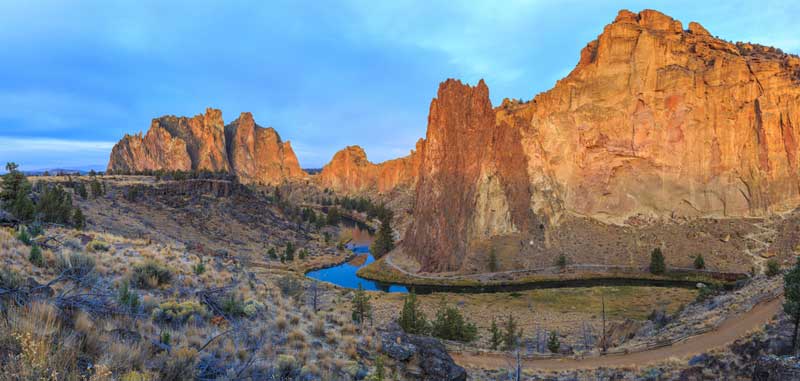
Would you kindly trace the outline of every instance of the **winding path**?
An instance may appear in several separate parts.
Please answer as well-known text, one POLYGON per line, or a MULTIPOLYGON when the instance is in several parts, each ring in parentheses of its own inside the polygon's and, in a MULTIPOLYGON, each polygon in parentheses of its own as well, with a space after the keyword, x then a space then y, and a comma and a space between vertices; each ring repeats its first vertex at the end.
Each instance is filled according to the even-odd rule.
MULTIPOLYGON (((728 318, 714 330, 691 337, 684 341, 673 345, 634 353, 585 358, 581 359, 572 358, 550 359, 523 359, 523 367, 529 369, 549 370, 554 371, 580 369, 591 369, 601 367, 641 366, 647 364, 661 362, 671 358, 684 358, 702 353, 728 345, 737 339, 762 326, 770 320, 781 309, 781 297, 762 302, 747 312, 728 318)), ((474 354, 467 352, 450 352, 453 359, 461 366, 474 368, 478 367, 487 369, 507 367, 512 361, 510 355, 496 354, 474 354)))

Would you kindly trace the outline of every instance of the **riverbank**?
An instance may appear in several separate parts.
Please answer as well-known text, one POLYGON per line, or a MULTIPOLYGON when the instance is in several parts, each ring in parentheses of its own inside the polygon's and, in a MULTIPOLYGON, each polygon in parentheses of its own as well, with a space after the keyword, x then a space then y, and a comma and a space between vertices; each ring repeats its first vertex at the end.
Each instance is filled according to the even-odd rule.
POLYGON ((746 278, 745 274, 736 274, 707 272, 669 271, 661 276, 644 272, 632 272, 626 269, 616 270, 612 268, 605 268, 611 271, 577 271, 568 267, 563 273, 542 273, 521 271, 491 274, 447 275, 440 276, 425 274, 418 276, 402 270, 393 265, 389 257, 384 257, 358 270, 357 275, 362 278, 384 283, 396 284, 415 288, 419 293, 438 292, 490 292, 515 291, 544 288, 611 286, 645 286, 693 288, 700 283, 730 288, 737 280, 746 278))

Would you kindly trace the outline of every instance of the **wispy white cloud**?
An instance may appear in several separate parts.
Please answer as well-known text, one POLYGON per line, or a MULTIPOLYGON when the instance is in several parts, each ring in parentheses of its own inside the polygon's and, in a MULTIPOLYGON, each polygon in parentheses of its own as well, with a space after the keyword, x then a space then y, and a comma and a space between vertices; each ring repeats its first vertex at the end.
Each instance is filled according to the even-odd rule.
POLYGON ((74 168, 103 168, 108 160, 111 149, 115 142, 73 140, 42 138, 27 138, 0 136, 0 163, 15 162, 19 164, 23 170, 35 170, 53 168, 69 169, 74 168))
POLYGON ((114 146, 115 142, 92 141, 85 141, 47 138, 30 138, 8 137, 0 136, 0 146, 4 147, 2 152, 46 151, 51 152, 101 151, 104 152, 109 151, 114 146))

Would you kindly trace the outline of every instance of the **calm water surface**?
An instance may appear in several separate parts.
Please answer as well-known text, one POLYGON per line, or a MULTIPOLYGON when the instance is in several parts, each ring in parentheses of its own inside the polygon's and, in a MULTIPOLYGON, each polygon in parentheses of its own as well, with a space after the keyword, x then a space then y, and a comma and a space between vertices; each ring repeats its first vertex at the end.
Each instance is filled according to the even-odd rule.
POLYGON ((351 261, 332 267, 324 269, 312 271, 306 274, 310 278, 335 284, 344 287, 354 289, 358 288, 359 283, 366 290, 372 290, 388 292, 395 292, 404 293, 409 292, 405 286, 383 283, 361 278, 356 275, 357 270, 375 261, 370 252, 368 245, 357 245, 351 249, 358 257, 351 261))

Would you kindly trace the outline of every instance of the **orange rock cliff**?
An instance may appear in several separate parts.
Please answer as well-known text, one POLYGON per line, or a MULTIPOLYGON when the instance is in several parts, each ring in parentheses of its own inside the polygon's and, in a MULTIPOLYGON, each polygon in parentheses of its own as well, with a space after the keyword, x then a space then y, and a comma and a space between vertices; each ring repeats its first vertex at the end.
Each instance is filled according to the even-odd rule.
POLYGON ((542 242, 547 232, 569 214, 608 223, 622 223, 632 216, 665 217, 733 217, 760 216, 800 205, 800 184, 798 176, 798 130, 793 126, 800 118, 800 58, 770 47, 719 40, 695 22, 685 31, 680 22, 656 11, 646 10, 637 14, 622 10, 613 23, 583 49, 576 68, 552 89, 527 102, 506 101, 493 110, 487 87, 481 80, 474 88, 452 80, 444 81, 430 107, 427 137, 420 155, 413 223, 405 235, 404 250, 417 258, 425 271, 457 270, 477 242, 510 234, 524 237, 524 242, 542 242))
POLYGON ((375 192, 386 193, 397 187, 413 187, 416 182, 419 165, 419 157, 418 153, 424 141, 420 139, 417 144, 417 150, 411 152, 408 156, 375 164, 368 161, 366 154, 360 146, 349 146, 336 153, 329 164, 324 166, 317 178, 320 185, 344 193, 375 192))
POLYGON ((146 135, 127 135, 113 147, 108 166, 108 170, 116 172, 137 172, 157 170, 207 170, 215 172, 229 172, 236 175, 241 182, 248 183, 275 184, 288 179, 306 177, 305 172, 301 168, 289 142, 283 142, 275 129, 258 126, 250 113, 242 113, 240 117, 227 126, 223 123, 221 110, 208 108, 205 113, 191 118, 184 117, 166 116, 154 119, 146 135))

